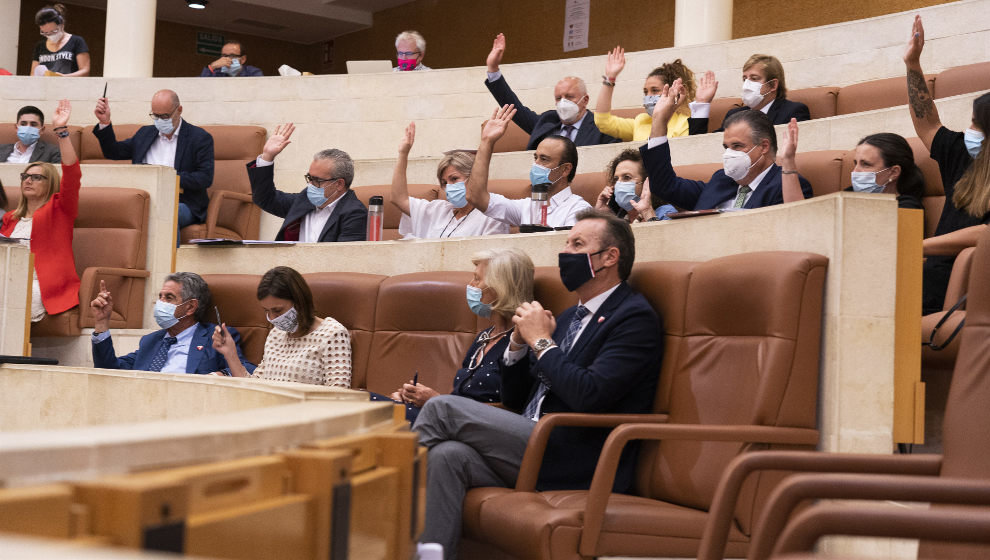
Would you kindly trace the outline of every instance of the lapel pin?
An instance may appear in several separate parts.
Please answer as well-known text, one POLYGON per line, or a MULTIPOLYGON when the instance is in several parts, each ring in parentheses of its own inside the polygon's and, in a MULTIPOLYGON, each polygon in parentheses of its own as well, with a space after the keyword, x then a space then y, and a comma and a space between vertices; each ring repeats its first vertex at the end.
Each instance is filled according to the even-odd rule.
POLYGON ((600 323, 604 322, 605 321, 605 317, 604 316, 600 316, 597 322, 600 323))
POLYGON ((199 351, 203 350, 204 346, 202 345, 197 345, 196 349, 199 351))

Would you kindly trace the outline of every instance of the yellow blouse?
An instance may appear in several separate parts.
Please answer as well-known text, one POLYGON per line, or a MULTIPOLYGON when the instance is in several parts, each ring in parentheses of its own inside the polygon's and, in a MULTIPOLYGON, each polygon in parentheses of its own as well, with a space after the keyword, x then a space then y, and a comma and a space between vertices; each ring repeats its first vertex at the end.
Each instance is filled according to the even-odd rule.
MULTIPOLYGON (((608 113, 594 112, 595 124, 602 133, 618 138, 624 141, 646 141, 650 135, 652 124, 652 117, 645 112, 638 114, 633 118, 618 117, 608 113)), ((668 137, 677 137, 689 135, 688 115, 680 112, 674 112, 668 123, 668 137)))

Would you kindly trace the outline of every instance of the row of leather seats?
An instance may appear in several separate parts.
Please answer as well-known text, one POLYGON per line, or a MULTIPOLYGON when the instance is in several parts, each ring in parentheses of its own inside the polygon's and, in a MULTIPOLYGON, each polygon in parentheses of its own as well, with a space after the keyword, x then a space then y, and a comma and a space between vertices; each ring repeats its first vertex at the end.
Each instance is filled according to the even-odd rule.
MULTIPOLYGON (((815 448, 823 293, 827 259, 810 253, 768 252, 723 257, 704 262, 652 262, 635 264, 630 281, 663 316, 665 353, 654 411, 675 424, 760 426, 768 431, 755 439, 744 429, 733 443, 668 442, 647 447, 640 456, 637 491, 633 496, 612 496, 600 548, 594 555, 651 555, 662 544, 670 555, 692 554, 700 538, 719 476, 731 458, 753 446, 745 441, 784 443, 784 432, 799 434, 789 443, 808 449, 815 448), (745 287, 762 286, 756 293, 745 287)), ((420 382, 446 394, 468 345, 482 325, 463 303, 463 288, 472 276, 467 272, 428 272, 390 276, 350 273, 316 273, 304 275, 313 292, 319 316, 331 315, 351 330, 353 355, 353 387, 388 394, 418 371, 420 382)), ((576 547, 586 507, 593 507, 586 493, 515 494, 507 489, 484 488, 472 490, 465 505, 465 527, 473 548, 488 547, 491 551, 464 556, 494 558, 492 546, 511 547, 518 558, 528 558, 547 548, 576 547)), ((254 298, 259 275, 207 275, 206 279, 226 322, 242 331, 245 356, 258 361, 270 325, 254 298)), ((776 480, 770 477, 747 489, 747 497, 737 510, 729 553, 743 553, 762 500, 776 480)), ((534 296, 556 314, 575 303, 574 296, 562 286, 556 268, 537 268, 534 296)))
MULTIPOLYGON (((813 119, 844 115, 908 104, 906 81, 905 77, 895 77, 864 82, 842 87, 829 86, 790 90, 786 93, 788 99, 806 104, 813 119)), ((990 89, 990 61, 951 68, 927 77, 929 89, 935 99, 990 89)), ((495 152, 525 151, 529 135, 513 123, 504 136, 495 146, 495 152)), ((739 97, 715 98, 712 103, 709 124, 709 133, 719 128, 726 113, 734 107, 742 105, 739 97)), ((640 107, 621 109, 613 109, 612 114, 622 117, 631 118, 644 110, 640 107)))

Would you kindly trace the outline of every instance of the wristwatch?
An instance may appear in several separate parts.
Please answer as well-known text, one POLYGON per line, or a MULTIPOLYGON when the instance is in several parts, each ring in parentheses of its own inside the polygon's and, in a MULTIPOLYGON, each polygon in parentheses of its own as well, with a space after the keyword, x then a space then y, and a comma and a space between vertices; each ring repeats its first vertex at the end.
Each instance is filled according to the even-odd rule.
POLYGON ((532 349, 538 354, 543 351, 555 345, 554 340, 547 338, 540 338, 533 344, 532 349))

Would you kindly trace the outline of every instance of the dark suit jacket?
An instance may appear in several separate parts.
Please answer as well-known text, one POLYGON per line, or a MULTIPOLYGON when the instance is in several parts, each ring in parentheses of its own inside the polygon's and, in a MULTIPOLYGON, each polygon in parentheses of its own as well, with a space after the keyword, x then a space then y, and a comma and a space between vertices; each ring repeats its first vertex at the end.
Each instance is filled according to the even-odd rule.
MULTIPOLYGON (((504 76, 493 82, 485 81, 486 85, 500 106, 508 104, 514 104, 517 111, 512 121, 529 134, 530 138, 526 150, 532 150, 548 135, 557 134, 562 124, 556 110, 552 110, 539 114, 524 106, 508 85, 504 76)), ((601 133, 594 122, 594 115, 591 111, 587 111, 575 138, 575 145, 581 146, 621 142, 618 138, 601 133)))
MULTIPOLYGON (((800 121, 811 120, 809 109, 805 104, 785 99, 775 99, 770 106, 767 115, 773 125, 788 124, 792 117, 800 121)), ((704 134, 708 132, 709 118, 689 118, 689 135, 704 134)), ((724 132, 725 120, 730 116, 740 111, 751 110, 745 106, 737 106, 727 112, 722 124, 715 132, 724 132)))
MULTIPOLYGON (((36 143, 31 159, 32 163, 36 161, 54 163, 61 163, 61 157, 59 148, 57 146, 43 142, 39 140, 36 143)), ((13 152, 15 144, 0 144, 0 162, 6 162, 9 157, 13 152)))
MULTIPOLYGON (((256 160, 246 164, 254 203, 269 213, 285 219, 275 239, 284 241, 286 229, 291 226, 300 227, 303 217, 316 209, 308 199, 305 188, 298 193, 291 194, 280 191, 275 188, 273 176, 274 166, 256 167, 256 160)), ((365 241, 367 233, 367 208, 357 197, 352 189, 348 189, 333 210, 319 237, 319 242, 354 241, 365 241)))
MULTIPOLYGON (((644 144, 640 149, 650 181, 651 192, 660 196, 664 200, 682 209, 694 210, 711 209, 731 198, 736 197, 739 185, 720 169, 714 173, 708 182, 684 179, 677 177, 671 164, 669 141, 651 149, 644 144)), ((774 163, 744 206, 746 208, 756 208, 783 203, 782 188, 780 167, 774 163)), ((813 196, 812 187, 807 180, 799 176, 802 192, 807 199, 813 196)))
MULTIPOLYGON (((663 352, 663 334, 660 320, 646 299, 623 282, 606 300, 592 318, 568 355, 558 348, 547 350, 538 362, 530 352, 530 358, 507 367, 500 359, 502 374, 502 400, 508 408, 523 410, 538 387, 541 378, 549 385, 540 414, 560 412, 611 413, 652 413, 663 352)), ((590 484, 599 455, 609 430, 590 428, 557 428, 551 434, 539 476, 540 490, 587 488, 590 484)), ((623 453, 614 485, 616 491, 623 492, 632 487, 636 447, 631 445, 623 453)), ((555 341, 562 341, 577 309, 573 307, 560 314, 553 337, 555 341)))
MULTIPOLYGON (((138 350, 125 356, 117 357, 114 350, 111 336, 92 347, 94 367, 109 369, 123 369, 149 371, 151 362, 159 348, 162 339, 167 335, 167 331, 163 329, 141 337, 138 350)), ((207 374, 228 368, 225 358, 212 347, 212 338, 216 324, 199 323, 190 343, 186 373, 207 374)), ((229 327, 229 331, 234 340, 240 361, 250 373, 256 368, 241 354, 239 334, 235 328, 229 327)))
MULTIPOLYGON (((182 191, 179 196, 179 201, 187 205, 198 223, 204 222, 209 201, 207 190, 212 185, 214 174, 214 142, 212 136, 203 129, 182 120, 179 132, 174 167, 180 179, 180 187, 182 191)), ((114 160, 131 160, 133 164, 142 164, 149 149, 160 133, 153 125, 141 127, 131 138, 121 141, 117 141, 112 125, 100 130, 98 123, 92 131, 99 141, 104 157, 114 160)))

